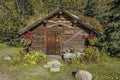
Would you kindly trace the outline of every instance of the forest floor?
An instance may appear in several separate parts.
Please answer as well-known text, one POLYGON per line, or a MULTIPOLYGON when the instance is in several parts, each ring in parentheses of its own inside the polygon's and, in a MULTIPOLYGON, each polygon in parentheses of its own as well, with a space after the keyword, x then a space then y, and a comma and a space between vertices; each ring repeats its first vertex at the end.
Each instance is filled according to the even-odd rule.
POLYGON ((61 70, 62 71, 54 73, 49 71, 49 69, 42 68, 44 63, 42 63, 37 65, 26 67, 22 67, 10 65, 8 62, 1 60, 1 56, 4 54, 8 54, 13 55, 13 56, 18 54, 20 50, 20 48, 12 47, 2 43, 0 45, 0 80, 75 80, 74 75, 73 77, 72 72, 82 69, 82 70, 86 70, 90 72, 93 76, 94 79, 92 80, 120 80, 120 59, 116 58, 109 58, 109 56, 106 60, 106 61, 99 63, 86 64, 80 63, 79 64, 77 63, 68 64, 61 60, 58 60, 62 63, 61 70))

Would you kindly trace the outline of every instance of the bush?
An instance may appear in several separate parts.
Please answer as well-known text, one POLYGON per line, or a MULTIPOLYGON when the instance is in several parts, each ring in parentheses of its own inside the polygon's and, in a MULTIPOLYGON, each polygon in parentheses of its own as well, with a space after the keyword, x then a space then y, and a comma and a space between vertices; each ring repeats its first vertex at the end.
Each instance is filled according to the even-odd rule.
POLYGON ((98 48, 93 46, 90 46, 87 48, 86 49, 84 52, 79 52, 81 53, 79 57, 69 58, 68 58, 67 62, 70 63, 74 64, 75 63, 93 63, 105 61, 107 56, 106 57, 106 53, 104 49, 98 50, 98 48))
POLYGON ((3 42, 4 42, 10 45, 15 46, 20 46, 20 42, 22 37, 18 35, 18 33, 19 29, 17 28, 13 29, 13 28, 9 30, 10 29, 6 28, 2 31, 1 30, 0 38, 1 40, 0 41, 3 42))
POLYGON ((101 53, 96 49, 92 47, 88 47, 86 50, 86 55, 83 57, 85 57, 85 61, 89 63, 94 62, 100 62, 101 61, 102 53, 101 53))
POLYGON ((28 53, 27 52, 24 56, 24 54, 17 57, 16 62, 18 65, 26 67, 30 65, 34 65, 44 60, 45 60, 46 56, 44 52, 40 51, 33 51, 28 53))

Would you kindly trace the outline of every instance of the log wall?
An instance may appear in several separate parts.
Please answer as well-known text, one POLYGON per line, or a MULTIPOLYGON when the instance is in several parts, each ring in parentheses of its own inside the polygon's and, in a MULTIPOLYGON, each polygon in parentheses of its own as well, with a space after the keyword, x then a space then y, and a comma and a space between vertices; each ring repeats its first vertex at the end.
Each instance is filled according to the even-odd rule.
POLYGON ((61 52, 65 50, 66 49, 76 49, 81 50, 79 49, 84 49, 85 40, 84 35, 85 37, 86 33, 87 35, 89 30, 84 29, 84 25, 83 27, 80 23, 76 22, 78 23, 73 23, 74 21, 75 20, 71 18, 67 15, 62 14, 62 15, 58 17, 57 13, 56 15, 53 16, 42 23, 29 31, 29 33, 33 34, 32 42, 30 47, 29 48, 30 51, 37 50, 37 51, 41 50, 46 52, 46 46, 47 48, 46 41, 46 31, 52 30, 54 31, 58 30, 61 31, 61 44, 60 42, 61 48, 61 52), (83 31, 83 32, 74 38, 70 40, 71 36, 72 38, 75 33, 76 35, 76 32, 81 31, 79 30, 83 31))

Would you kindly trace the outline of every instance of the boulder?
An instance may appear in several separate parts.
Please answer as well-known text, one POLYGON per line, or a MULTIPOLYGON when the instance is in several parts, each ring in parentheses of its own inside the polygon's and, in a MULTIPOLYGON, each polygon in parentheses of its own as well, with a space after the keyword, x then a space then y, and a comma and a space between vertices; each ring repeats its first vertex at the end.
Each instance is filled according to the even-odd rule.
POLYGON ((76 72, 75 75, 76 80, 92 80, 92 76, 91 73, 87 72, 89 71, 82 70, 80 70, 76 72))

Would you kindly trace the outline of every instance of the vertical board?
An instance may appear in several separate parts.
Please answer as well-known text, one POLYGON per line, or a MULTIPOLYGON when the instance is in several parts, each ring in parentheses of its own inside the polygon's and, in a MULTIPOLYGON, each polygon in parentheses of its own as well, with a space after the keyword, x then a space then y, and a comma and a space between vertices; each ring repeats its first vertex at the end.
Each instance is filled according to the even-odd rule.
POLYGON ((46 46, 47 54, 50 55, 60 55, 61 51, 61 44, 60 46, 61 38, 61 32, 59 31, 47 31, 46 34, 46 46))

